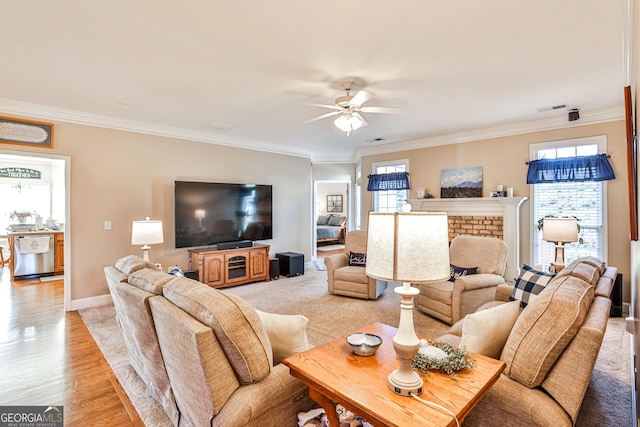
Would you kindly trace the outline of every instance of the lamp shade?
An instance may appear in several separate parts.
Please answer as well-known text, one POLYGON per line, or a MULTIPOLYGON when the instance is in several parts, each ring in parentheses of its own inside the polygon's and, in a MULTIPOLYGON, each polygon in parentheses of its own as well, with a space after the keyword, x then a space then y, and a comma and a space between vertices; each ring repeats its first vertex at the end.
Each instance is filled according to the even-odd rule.
POLYGON ((382 280, 397 282, 426 283, 446 280, 450 276, 448 230, 448 221, 446 213, 433 212, 396 212, 392 213, 372 212, 369 215, 368 229, 366 274, 371 277, 382 280))
POLYGON ((137 220, 132 222, 131 237, 131 245, 147 245, 163 243, 163 225, 161 220, 151 220, 148 216, 145 220, 137 220))
POLYGON ((196 209, 195 212, 195 218, 198 219, 204 219, 206 216, 206 211, 203 209, 196 209))
POLYGON ((560 242, 565 243, 578 241, 578 233, 577 218, 543 218, 543 234, 542 239, 551 242, 560 242))

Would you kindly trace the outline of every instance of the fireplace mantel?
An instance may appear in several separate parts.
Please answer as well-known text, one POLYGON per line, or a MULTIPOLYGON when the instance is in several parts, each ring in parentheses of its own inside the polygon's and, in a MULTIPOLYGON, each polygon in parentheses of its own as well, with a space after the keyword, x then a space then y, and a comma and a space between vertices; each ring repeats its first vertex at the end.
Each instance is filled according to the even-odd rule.
POLYGON ((519 232, 520 206, 529 198, 525 197, 500 197, 496 198, 460 198, 414 199, 409 200, 413 211, 447 212, 448 216, 503 216, 503 239, 507 244, 509 249, 505 274, 505 278, 509 280, 518 276, 520 263, 519 252, 519 232))

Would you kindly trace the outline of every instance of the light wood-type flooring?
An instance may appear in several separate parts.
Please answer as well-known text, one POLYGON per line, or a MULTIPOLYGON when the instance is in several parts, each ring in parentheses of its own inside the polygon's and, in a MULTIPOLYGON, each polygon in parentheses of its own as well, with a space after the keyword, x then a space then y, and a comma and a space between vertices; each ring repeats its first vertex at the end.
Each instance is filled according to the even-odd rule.
POLYGON ((64 406, 64 426, 144 426, 131 403, 77 312, 63 312, 63 280, 40 283, 40 279, 11 282, 8 267, 0 267, 0 406, 37 405, 64 406))

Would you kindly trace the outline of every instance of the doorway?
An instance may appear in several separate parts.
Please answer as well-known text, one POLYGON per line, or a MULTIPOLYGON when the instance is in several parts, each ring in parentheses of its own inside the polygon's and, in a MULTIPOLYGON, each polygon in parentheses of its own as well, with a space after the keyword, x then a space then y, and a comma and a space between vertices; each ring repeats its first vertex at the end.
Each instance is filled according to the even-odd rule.
POLYGON ((0 210, 0 234, 4 234, 6 228, 12 220, 11 213, 15 211, 31 213, 35 217, 32 223, 36 223, 36 218, 44 223, 48 220, 64 231, 63 236, 64 248, 62 252, 64 261, 64 310, 68 312, 71 308, 70 275, 70 228, 69 224, 70 212, 70 156, 51 155, 37 153, 0 150, 0 199, 2 203, 0 210))
POLYGON ((314 195, 313 200, 314 204, 313 232, 312 243, 313 241, 312 258, 313 261, 321 260, 325 254, 318 254, 326 249, 331 250, 339 250, 343 248, 344 244, 344 234, 340 240, 318 243, 318 228, 317 221, 320 216, 329 216, 346 217, 345 233, 353 228, 353 220, 351 210, 352 203, 350 190, 351 182, 338 180, 314 180, 314 195), (318 252, 319 243, 322 246, 318 252))

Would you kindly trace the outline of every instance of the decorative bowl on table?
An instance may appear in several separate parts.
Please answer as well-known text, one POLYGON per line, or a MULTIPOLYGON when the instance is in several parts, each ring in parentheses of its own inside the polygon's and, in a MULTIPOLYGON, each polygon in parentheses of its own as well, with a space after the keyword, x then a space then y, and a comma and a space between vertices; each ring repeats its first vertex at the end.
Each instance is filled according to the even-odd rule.
POLYGON ((346 339, 355 354, 361 356, 371 356, 375 354, 378 348, 382 343, 382 339, 377 335, 366 333, 359 332, 351 334, 346 339))

